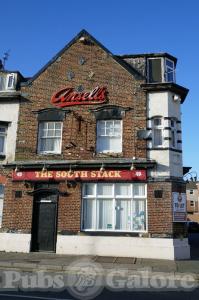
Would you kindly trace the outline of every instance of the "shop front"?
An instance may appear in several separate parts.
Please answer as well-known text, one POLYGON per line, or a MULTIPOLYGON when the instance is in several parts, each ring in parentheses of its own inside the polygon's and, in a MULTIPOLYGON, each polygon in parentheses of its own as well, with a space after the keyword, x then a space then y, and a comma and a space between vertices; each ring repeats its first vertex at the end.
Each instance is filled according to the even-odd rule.
MULTIPOLYGON (((74 233, 69 224, 65 223, 61 231, 58 225, 61 223, 61 219, 64 214, 64 207, 59 204, 59 198, 69 203, 71 197, 76 198, 76 202, 80 203, 79 210, 79 227, 75 234, 94 234, 98 235, 102 234, 115 234, 147 232, 147 197, 146 170, 120 170, 116 169, 86 170, 37 170, 13 171, 12 177, 13 183, 18 182, 24 183, 27 187, 26 194, 32 197, 32 213, 31 244, 30 251, 51 251, 56 252, 57 232, 68 234, 74 233), (81 194, 75 192, 78 184, 81 194)), ((69 211, 65 212, 69 215, 73 213, 73 207, 69 206, 69 211)))

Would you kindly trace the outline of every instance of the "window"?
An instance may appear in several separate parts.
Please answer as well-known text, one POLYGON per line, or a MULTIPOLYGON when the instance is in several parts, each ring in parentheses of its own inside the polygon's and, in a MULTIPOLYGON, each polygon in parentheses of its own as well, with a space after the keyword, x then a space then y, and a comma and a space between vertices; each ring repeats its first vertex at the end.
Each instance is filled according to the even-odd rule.
POLYGON ((130 183, 87 183, 83 185, 83 209, 82 230, 109 231, 128 231, 139 232, 146 231, 146 185, 141 183, 132 184, 130 183))
POLYGON ((190 206, 192 206, 193 207, 194 205, 194 201, 192 201, 194 200, 190 201, 190 206))
POLYGON ((0 227, 1 229, 2 221, 3 210, 3 206, 4 192, 4 185, 0 184, 0 227))
POLYGON ((176 146, 176 121, 173 119, 171 119, 171 147, 175 148, 176 146))
POLYGON ((155 57, 153 58, 149 58, 147 62, 147 66, 148 80, 149 83, 153 83, 170 82, 175 82, 175 65, 173 61, 167 58, 163 57, 155 57))
POLYGON ((97 121, 97 152, 111 152, 118 153, 122 152, 122 121, 120 120, 99 120, 101 121, 97 121))
POLYGON ((155 117, 153 120, 153 146, 155 147, 159 147, 163 146, 163 131, 162 118, 160 117, 155 117))
POLYGON ((15 89, 15 80, 16 74, 12 73, 9 74, 5 73, 0 76, 0 91, 4 91, 8 90, 15 89))
POLYGON ((162 79, 162 59, 160 58, 151 58, 153 59, 148 59, 148 81, 151 83, 160 82, 164 81, 162 79))
POLYGON ((7 76, 7 89, 13 89, 14 88, 15 78, 15 74, 13 73, 9 74, 7 76))
POLYGON ((174 62, 171 60, 170 59, 166 59, 165 62, 165 81, 168 82, 174 82, 175 80, 175 69, 174 62))
POLYGON ((7 127, 5 126, 0 125, 0 155, 5 155, 6 151, 6 141, 7 131, 7 127))
POLYGON ((193 196, 194 193, 192 188, 190 191, 190 195, 191 193, 193 196))
POLYGON ((39 125, 39 132, 38 139, 39 137, 38 146, 38 152, 41 153, 51 153, 60 154, 61 152, 62 129, 62 122, 40 122, 39 125))

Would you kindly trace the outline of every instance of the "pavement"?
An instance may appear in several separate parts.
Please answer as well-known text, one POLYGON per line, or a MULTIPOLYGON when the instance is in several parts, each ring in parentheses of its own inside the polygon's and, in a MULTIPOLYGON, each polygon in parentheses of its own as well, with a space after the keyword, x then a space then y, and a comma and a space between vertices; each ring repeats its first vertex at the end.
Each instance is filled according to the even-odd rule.
POLYGON ((41 270, 51 272, 62 272, 67 271, 68 267, 71 263, 79 260, 80 259, 89 259, 94 262, 100 264, 104 270, 114 269, 118 269, 139 270, 142 268, 150 268, 151 272, 172 273, 174 274, 179 273, 188 274, 186 273, 193 274, 199 281, 199 260, 195 259, 189 260, 182 260, 178 261, 164 260, 144 259, 140 258, 113 257, 91 256, 82 256, 62 255, 51 253, 10 253, 0 252, 0 270, 10 269, 28 271, 37 271, 41 270))

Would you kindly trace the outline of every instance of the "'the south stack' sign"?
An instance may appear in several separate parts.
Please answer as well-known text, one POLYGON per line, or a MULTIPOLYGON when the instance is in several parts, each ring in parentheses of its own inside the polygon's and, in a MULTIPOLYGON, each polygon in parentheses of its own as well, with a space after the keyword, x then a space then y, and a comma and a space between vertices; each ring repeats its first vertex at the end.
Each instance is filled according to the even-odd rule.
POLYGON ((58 107, 62 107, 78 105, 83 105, 100 104, 106 102, 106 97, 107 91, 105 87, 97 87, 92 90, 93 91, 87 92, 83 92, 79 93, 74 90, 74 88, 65 88, 58 91, 52 95, 51 99, 51 103, 56 106, 58 107))
POLYGON ((58 181, 67 180, 74 180, 79 179, 83 181, 102 180, 111 181, 109 180, 120 181, 128 181, 132 180, 139 181, 146 180, 146 170, 113 170, 101 171, 93 170, 95 171, 82 170, 78 171, 78 170, 72 172, 63 170, 56 170, 42 171, 31 171, 17 172, 13 171, 12 177, 13 181, 41 181, 54 180, 58 181))

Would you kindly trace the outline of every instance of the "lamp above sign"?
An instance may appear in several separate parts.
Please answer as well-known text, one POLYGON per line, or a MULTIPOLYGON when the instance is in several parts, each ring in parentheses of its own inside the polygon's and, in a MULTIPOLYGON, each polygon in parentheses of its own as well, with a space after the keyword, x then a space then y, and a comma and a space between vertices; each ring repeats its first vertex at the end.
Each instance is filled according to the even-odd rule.
POLYGON ((78 105, 85 105, 100 104, 106 102, 106 97, 107 91, 105 87, 97 87, 92 90, 93 91, 87 92, 80 92, 80 93, 75 91, 74 88, 65 88, 58 91, 52 95, 51 99, 51 103, 56 106, 58 107, 62 107, 78 105))

